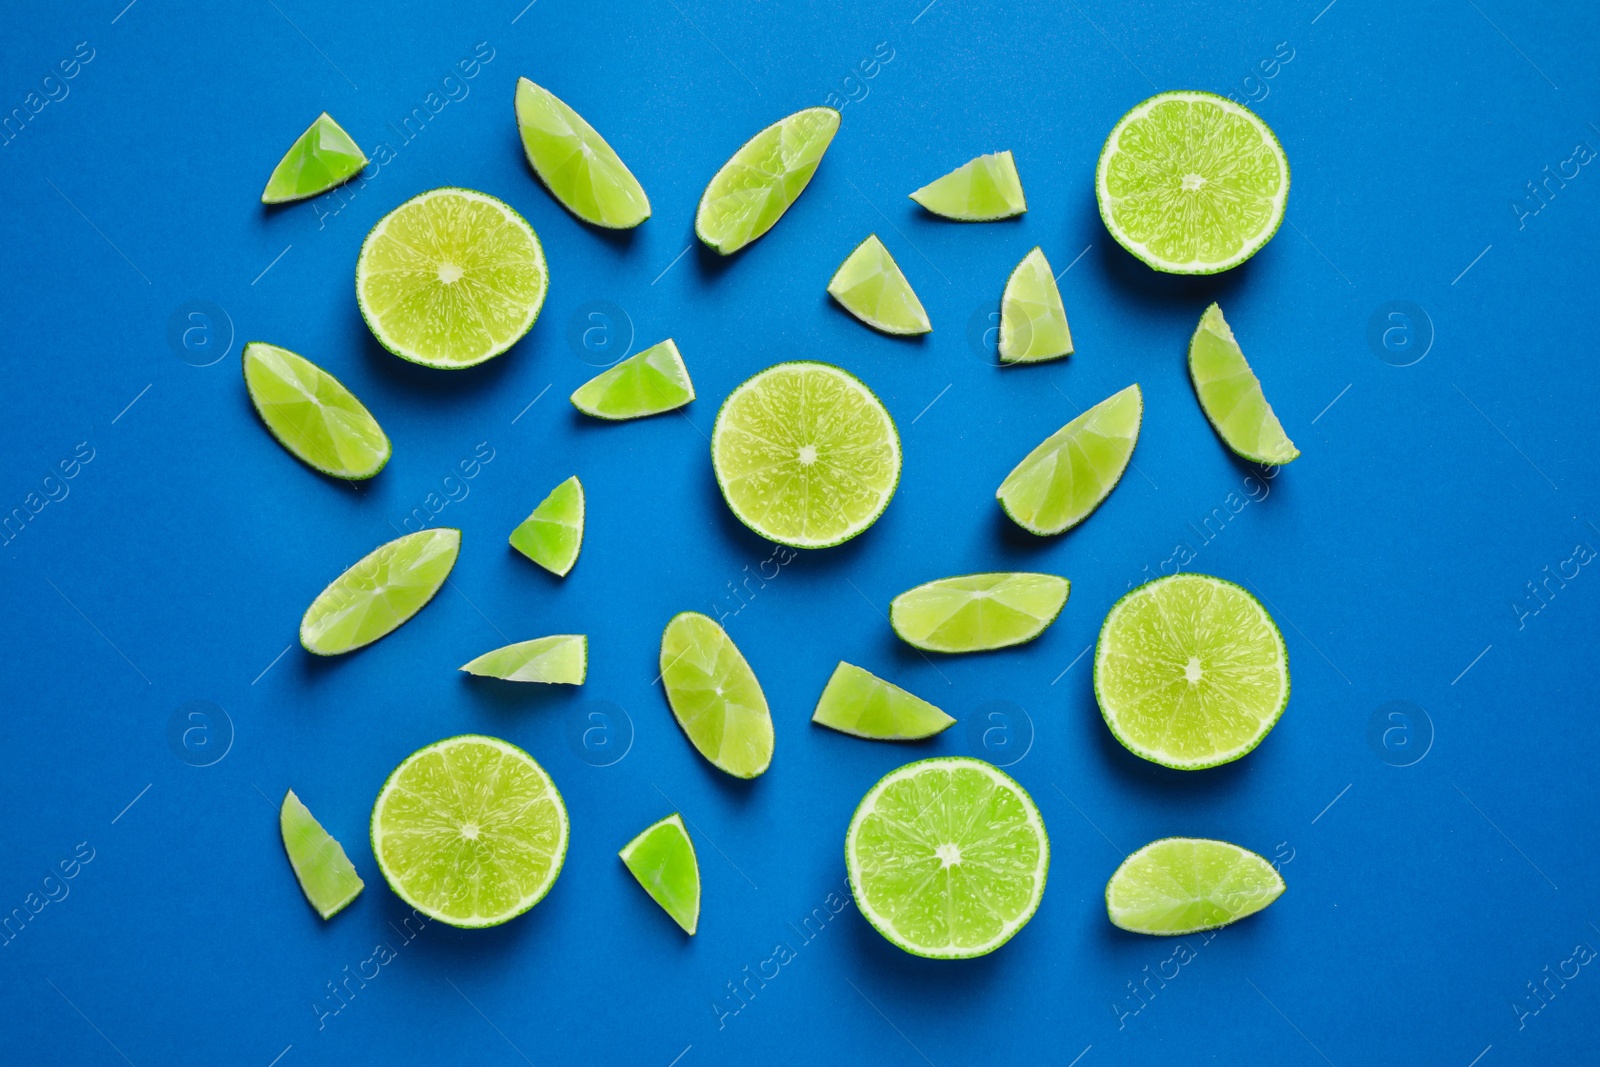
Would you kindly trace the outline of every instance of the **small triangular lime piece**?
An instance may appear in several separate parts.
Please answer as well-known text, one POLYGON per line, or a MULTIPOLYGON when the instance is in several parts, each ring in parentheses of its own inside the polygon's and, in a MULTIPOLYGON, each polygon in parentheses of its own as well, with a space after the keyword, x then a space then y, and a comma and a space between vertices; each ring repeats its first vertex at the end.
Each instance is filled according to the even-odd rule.
POLYGON ((568 574, 578 558, 583 540, 585 516, 585 496, 579 479, 573 476, 558 485, 510 535, 509 542, 514 548, 539 565, 559 576, 568 574))
POLYGON ((280 832, 291 865, 307 900, 324 920, 331 918, 355 899, 364 888, 364 884, 338 841, 327 833, 293 791, 288 790, 280 808, 280 832))
POLYGON ((895 633, 912 646, 929 651, 959 653, 997 649, 1032 641, 1056 620, 1069 595, 1070 581, 1050 574, 1019 572, 968 574, 929 582, 902 593, 890 603, 890 620, 895 633))
POLYGON ((995 494, 1003 509, 1019 525, 1037 535, 1057 535, 1085 520, 1117 485, 1130 459, 1138 437, 1142 416, 1142 394, 1136 383, 1090 408, 1036 447, 1008 475, 995 494))
POLYGON ((264 203, 280 203, 312 197, 343 183, 361 171, 369 161, 351 137, 324 111, 293 144, 273 170, 260 201, 264 203))
POLYGON ((663 632, 659 663, 669 704, 681 728, 700 753, 717 768, 735 777, 752 778, 764 772, 771 763, 774 745, 773 725, 767 703, 752 669, 724 630, 706 615, 686 611, 674 617, 663 632))
POLYGON ((1189 371, 1201 408, 1227 447, 1245 460, 1268 465, 1283 465, 1301 454, 1288 437, 1262 391, 1218 305, 1213 302, 1202 315, 1189 347, 1189 371))
POLYGON ((997 153, 981 155, 942 177, 910 194, 910 198, 934 214, 960 221, 993 221, 1022 214, 1028 209, 1012 153, 1008 150, 997 153))
POLYGON ((1184 935, 1223 926, 1265 909, 1284 892, 1285 882, 1272 864, 1259 854, 1227 842, 1192 838, 1168 838, 1153 842, 1125 858, 1106 885, 1106 904, 1112 924, 1131 932, 1160 935, 1184 935))
POLYGON ((607 228, 624 229, 635 227, 651 216, 651 207, 642 186, 606 141, 575 110, 547 90, 524 77, 517 80, 515 111, 520 134, 528 161, 552 195, 568 210, 586 222, 607 228))
POLYGON ((585 635, 554 635, 507 645, 484 654, 463 665, 458 670, 478 676, 519 682, 582 685, 586 677, 587 655, 587 640, 585 635))
POLYGON ((644 829, 619 852, 620 858, 652 899, 690 936, 696 933, 700 908, 701 888, 696 854, 680 814, 675 813, 644 829))
POLYGON ((955 723, 954 719, 937 707, 857 666, 841 661, 830 678, 815 709, 812 721, 853 736, 877 740, 919 740, 938 734, 955 723))
POLYGON ((343 654, 376 641, 401 626, 432 599, 447 578, 459 553, 461 535, 458 529, 440 528, 416 532, 385 543, 353 565, 326 587, 307 608, 300 627, 300 640, 306 650, 319 655, 343 654))
POLYGON ((252 404, 275 439, 293 455, 323 474, 354 480, 371 478, 384 467, 391 455, 390 442, 373 416, 335 376, 289 350, 261 342, 249 342, 243 349, 243 373, 252 404))
POLYGON ((1056 359, 1073 353, 1073 344, 1061 296, 1050 266, 1040 248, 1035 247, 1018 265, 1009 277, 1002 299, 998 349, 1001 360, 1007 363, 1038 362, 1056 359))
POLYGON ((839 127, 840 112, 828 107, 812 107, 796 112, 763 129, 742 146, 713 177, 703 193, 696 214, 696 234, 702 242, 722 255, 729 255, 764 235, 782 216, 805 189, 839 127))
POLYGON ((570 398, 573 405, 586 414, 608 420, 624 420, 654 415, 681 407, 695 399, 695 392, 686 367, 674 342, 669 338, 626 359, 586 382, 570 398))
POLYGON ((928 316, 909 283, 883 243, 873 234, 859 244, 838 269, 826 290, 852 314, 866 324, 887 333, 899 335, 927 334, 932 330, 928 316))

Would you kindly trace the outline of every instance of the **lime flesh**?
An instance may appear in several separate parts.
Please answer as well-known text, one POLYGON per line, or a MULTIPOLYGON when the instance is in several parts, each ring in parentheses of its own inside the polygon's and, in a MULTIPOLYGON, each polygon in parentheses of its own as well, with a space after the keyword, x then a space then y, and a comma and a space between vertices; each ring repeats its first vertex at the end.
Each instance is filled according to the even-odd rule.
POLYGON ((335 187, 359 173, 368 163, 368 159, 346 132, 324 111, 293 144, 274 169, 260 199, 264 203, 281 203, 312 197, 335 187))
POLYGON ((929 651, 960 653, 996 649, 1022 644, 1034 639, 1054 622, 1068 598, 1071 583, 1054 575, 1022 572, 970 574, 929 582, 902 593, 891 602, 890 619, 895 633, 912 646, 929 651))
POLYGON ((289 860, 306 899, 325 921, 342 910, 362 892, 364 884, 338 841, 328 834, 291 789, 286 794, 280 808, 280 832, 289 860))
POLYGON ((979 156, 944 176, 910 194, 910 198, 934 214, 960 221, 992 221, 1022 214, 1028 209, 1012 153, 1008 151, 979 156))
POLYGON ((285 449, 314 469, 331 476, 360 480, 372 477, 385 466, 391 454, 391 443, 373 416, 348 389, 331 374, 291 351, 261 342, 249 342, 243 349, 243 373, 251 400, 267 428, 285 449))
POLYGON ((585 499, 581 482, 574 476, 556 486, 523 522, 514 529, 509 539, 511 546, 531 560, 558 576, 564 576, 570 572, 580 553, 584 533, 585 499))
POLYGON ((748 663, 722 628, 707 616, 692 611, 675 615, 663 632, 660 654, 661 676, 673 714, 695 748, 718 769, 739 778, 755 778, 770 766, 774 747, 773 726, 766 699, 748 663))
POLYGON ((651 206, 641 185, 606 141, 576 111, 547 90, 524 77, 518 80, 515 96, 515 110, 519 131, 528 161, 549 191, 567 210, 586 222, 608 228, 625 229, 635 227, 651 216, 651 206))
POLYGON ((587 640, 585 635, 555 635, 507 645, 483 654, 458 669, 477 676, 520 682, 581 685, 585 680, 587 661, 587 640))
POLYGON ((326 587, 309 606, 301 622, 300 641, 307 650, 318 655, 340 655, 376 641, 401 626, 430 601, 448 577, 459 552, 461 533, 453 528, 440 528, 411 533, 382 545, 353 565, 326 587))
POLYGON ((788 209, 806 187, 838 129, 841 115, 830 107, 812 107, 794 113, 762 130, 742 146, 714 176, 701 197, 696 215, 697 238, 720 254, 729 255, 765 234, 788 209))
POLYGON ((1040 248, 1036 247, 1018 264, 1009 278, 1002 299, 998 350, 1002 362, 1012 363, 1048 361, 1072 354, 1073 344, 1061 296, 1049 264, 1040 248))
POLYGON ((619 852, 620 858, 652 899, 690 936, 696 933, 700 908, 701 888, 696 854, 680 814, 675 813, 644 829, 619 852))
POLYGON ((1228 448, 1244 459, 1267 465, 1283 465, 1301 454, 1288 437, 1262 391, 1217 303, 1207 307, 1191 339, 1189 351, 1189 372, 1202 410, 1228 448))
POLYGON ((877 740, 915 740, 930 737, 946 729, 957 721, 937 707, 857 666, 840 661, 826 686, 813 714, 813 722, 861 738, 877 740))
POLYGON ((874 234, 865 239, 847 258, 830 281, 827 291, 856 318, 880 331, 897 335, 916 335, 932 332, 928 316, 912 288, 885 246, 874 234))
POLYGON ((1224 841, 1189 838, 1167 838, 1148 844, 1126 858, 1106 884, 1106 904, 1111 923, 1131 932, 1160 935, 1182 935, 1223 926, 1264 909, 1281 895, 1286 887, 1277 870, 1261 855, 1224 841))
POLYGON ((694 400, 695 392, 686 367, 675 343, 669 338, 626 359, 586 382, 570 398, 573 405, 586 414, 608 420, 623 420, 644 417, 676 409, 694 400))
POLYGON ((1006 514, 1027 531, 1043 536, 1060 533, 1082 522, 1095 510, 1117 484, 1129 462, 1138 437, 1142 416, 1142 393, 1135 383, 1087 410, 1032 450, 1008 475, 995 494, 1006 514))

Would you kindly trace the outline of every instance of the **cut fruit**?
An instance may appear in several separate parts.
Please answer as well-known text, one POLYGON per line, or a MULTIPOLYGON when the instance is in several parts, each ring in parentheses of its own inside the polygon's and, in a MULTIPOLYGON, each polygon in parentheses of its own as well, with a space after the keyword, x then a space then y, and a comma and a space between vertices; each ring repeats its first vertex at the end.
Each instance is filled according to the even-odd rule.
POLYGON ((585 635, 555 635, 507 645, 484 654, 463 665, 459 670, 478 676, 519 682, 582 685, 586 677, 587 655, 587 640, 585 635))
POLYGON ((392 772, 381 789, 372 811, 371 834, 374 856, 390 887, 406 904, 432 918, 463 929, 496 926, 528 910, 546 895, 562 869, 569 841, 568 814, 560 794, 544 769, 523 750, 501 739, 479 735, 462 735, 437 742, 413 753, 392 772))
POLYGON ((895 492, 901 467, 900 439, 891 416, 868 387, 848 372, 829 364, 799 361, 778 364, 751 377, 732 392, 721 407, 712 434, 712 461, 723 495, 734 515, 762 537, 794 547, 815 548, 837 545, 863 532, 879 518, 895 492))
POLYGON ((1032 450, 1008 475, 995 494, 1006 514, 1022 528, 1038 535, 1054 535, 1078 525, 1092 513, 1118 483, 1128 465, 1138 437, 1142 418, 1142 393, 1136 383, 1091 407, 1032 450))
POLYGON ((917 740, 937 735, 957 721, 935 706, 857 666, 841 661, 830 678, 815 709, 812 721, 853 736, 877 740, 917 740))
POLYGON ((620 858, 652 899, 690 936, 696 933, 700 908, 701 888, 696 854, 680 814, 675 813, 649 826, 629 842, 619 853, 620 858))
POLYGON ((570 212, 590 224, 616 229, 634 228, 652 215, 649 201, 641 185, 611 147, 575 110, 544 88, 524 77, 518 79, 515 97, 515 110, 520 137, 529 163, 552 195, 570 212))
POLYGON ((1155 841, 1127 857, 1106 884, 1106 904, 1111 923, 1131 932, 1160 935, 1182 935, 1223 926, 1265 909, 1285 891, 1284 881, 1270 862, 1258 854, 1224 841, 1175 837, 1155 841))
POLYGON ((1053 575, 1039 573, 1005 572, 967 575, 932 581, 909 590, 891 601, 890 620, 895 633, 910 645, 928 651, 959 653, 997 649, 1023 644, 1036 638, 1055 621, 1070 594, 1070 581, 1053 575))
POLYGON ((243 373, 252 404, 275 439, 297 458, 321 473, 353 480, 370 479, 385 466, 391 454, 390 442, 373 416, 336 377, 297 354, 271 344, 250 341, 243 349, 243 373))
POLYGON ((1267 465, 1283 465, 1300 455, 1265 398, 1259 382, 1247 362, 1217 303, 1212 303, 1203 314, 1189 346, 1189 370, 1199 403, 1208 420, 1230 450, 1246 460, 1267 465))
POLYGON ((707 616, 690 611, 675 615, 663 632, 659 661, 662 679, 671 708, 681 728, 702 756, 719 769, 738 778, 755 778, 769 767, 774 749, 773 725, 765 697, 750 666, 722 628, 707 616))
POLYGON ((846 310, 866 324, 884 332, 897 335, 917 335, 932 332, 928 316, 906 278, 882 242, 873 234, 858 245, 839 268, 826 289, 846 310))
POLYGON ((501 200, 476 191, 446 187, 419 194, 384 216, 364 240, 356 268, 356 292, 360 311, 377 340, 392 353, 411 362, 442 369, 470 368, 504 352, 529 331, 538 316, 548 290, 548 269, 538 236, 524 219, 501 200))
POLYGON ((1115 125, 1102 150, 1096 170, 1096 192, 1101 217, 1112 236, 1132 254, 1160 272, 1206 275, 1230 269, 1250 258, 1273 237, 1283 218, 1290 182, 1288 161, 1274 133, 1256 114, 1224 97, 1198 90, 1161 93, 1138 104, 1115 125))
POLYGON ((1097 700, 1111 733, 1136 756, 1177 769, 1196 770, 1231 762, 1252 750, 1274 726, 1287 705, 1290 687, 1286 645, 1271 616, 1253 595, 1232 582, 1200 574, 1184 573, 1160 578, 1133 589, 1113 606, 1102 626, 1095 653, 1094 681, 1097 700))
POLYGON ((289 860, 306 899, 325 921, 340 912, 362 892, 364 884, 338 841, 329 835, 293 791, 288 790, 280 808, 280 832, 289 860))
POLYGON ((1012 153, 1008 150, 997 153, 981 155, 942 177, 910 194, 910 198, 934 214, 960 221, 993 221, 1022 214, 1028 209, 1012 153))
POLYGON ((998 948, 1029 921, 1043 897, 1049 862, 1049 842, 1040 813, 1028 793, 1008 775, 984 761, 962 757, 941 757, 911 763, 886 775, 864 796, 849 826, 845 846, 848 874, 854 898, 863 916, 891 943, 918 956, 948 959, 979 957, 998 948))
POLYGON ((584 533, 585 503, 583 488, 576 475, 556 486, 523 522, 514 529, 509 539, 510 545, 531 560, 558 576, 564 576, 570 572, 580 553, 584 533))
POLYGON ((262 203, 281 203, 312 197, 340 185, 360 172, 370 162, 353 139, 324 111, 294 143, 275 167, 261 196, 262 203))
POLYGON ((841 115, 830 107, 812 107, 797 112, 765 128, 743 145, 713 177, 702 195, 696 214, 697 238, 720 254, 729 255, 761 237, 778 221, 806 187, 838 129, 841 115))
POLYGON ((376 641, 405 623, 433 598, 452 570, 460 549, 461 532, 450 527, 410 533, 376 548, 328 585, 307 608, 300 626, 300 640, 305 650, 322 656, 346 653, 376 641))
POLYGON ((1018 265, 1009 277, 1002 299, 998 349, 1001 360, 1007 363, 1040 362, 1059 358, 1073 354, 1073 344, 1061 296, 1050 266, 1040 248, 1035 247, 1018 265))
POLYGON ((680 408, 695 399, 695 392, 686 367, 673 340, 669 338, 626 359, 586 382, 570 398, 573 405, 586 414, 608 420, 623 420, 644 417, 680 408))

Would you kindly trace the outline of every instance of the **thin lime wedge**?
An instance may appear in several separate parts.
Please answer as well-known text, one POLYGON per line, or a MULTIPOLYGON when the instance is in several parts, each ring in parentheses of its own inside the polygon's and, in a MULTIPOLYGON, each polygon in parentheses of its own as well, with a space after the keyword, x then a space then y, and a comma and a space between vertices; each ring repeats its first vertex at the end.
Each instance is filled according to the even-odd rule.
POLYGON ((561 483, 547 495, 528 517, 514 529, 509 539, 510 545, 534 562, 560 577, 568 574, 578 558, 583 540, 585 516, 585 499, 582 486, 576 475, 561 483))
POLYGON ((336 377, 302 357, 278 346, 252 341, 243 347, 243 372, 250 398, 267 428, 285 449, 314 469, 328 475, 355 480, 371 478, 385 466, 391 454, 391 443, 373 416, 336 377))
POLYGON ((1262 856, 1233 844, 1216 840, 1174 837, 1152 842, 1127 857, 1106 884, 1106 904, 1111 923, 1131 932, 1159 935, 1183 935, 1223 926, 1265 909, 1283 893, 1286 885, 1277 870, 1262 856))
POLYGON ((995 494, 1006 514, 1025 529, 1040 536, 1058 534, 1080 523, 1094 511, 1117 484, 1129 462, 1139 434, 1142 417, 1142 393, 1136 383, 1091 407, 1032 450, 1008 475, 995 494))
POLYGON ((261 196, 262 203, 281 203, 312 197, 340 185, 360 172, 369 162, 354 140, 324 111, 294 143, 275 167, 261 196))
POLYGON ((650 416, 682 407, 695 399, 695 392, 685 364, 674 341, 669 338, 626 359, 586 382, 570 398, 573 405, 586 414, 608 420, 623 420, 650 416))
POLYGON ((586 222, 607 228, 624 229, 635 227, 651 216, 650 203, 641 185, 611 147, 575 110, 544 88, 523 77, 518 80, 515 96, 515 111, 520 134, 528 161, 552 195, 569 211, 586 222))
POLYGON ((1012 153, 1008 150, 997 153, 981 155, 909 195, 915 201, 934 214, 960 221, 991 221, 1020 215, 1028 209, 1012 153))
POLYGON ((883 243, 874 233, 856 247, 839 268, 826 289, 839 303, 864 323, 884 332, 897 335, 916 335, 931 332, 932 328, 927 314, 907 280, 883 243))
POLYGON ((320 656, 346 653, 376 641, 401 626, 430 601, 448 577, 459 552, 461 533, 452 527, 418 531, 383 544, 353 565, 326 587, 309 606, 301 622, 300 641, 307 650, 320 656))
POLYGON ((1102 625, 1094 659, 1094 684, 1099 707, 1113 735, 1136 756, 1177 769, 1197 770, 1236 760, 1255 748, 1277 722, 1288 702, 1290 687, 1286 644, 1275 622, 1254 595, 1234 583, 1201 574, 1183 573, 1160 578, 1133 589, 1114 605, 1102 625))
POLYGON ((690 936, 696 933, 700 908, 701 888, 696 854, 680 813, 674 813, 644 829, 619 852, 620 858, 652 899, 690 936))
POLYGON ((1190 375, 1202 410, 1228 448, 1243 458, 1261 464, 1282 466, 1301 454, 1286 434, 1262 391, 1217 303, 1207 307, 1191 339, 1189 350, 1190 375))
POLYGON ((1050 266, 1040 248, 1035 247, 1018 265, 1009 277, 1002 299, 998 349, 1001 360, 1008 363, 1039 362, 1056 359, 1073 353, 1073 344, 1061 296, 1050 266))
POLYGON ((763 129, 740 148, 714 176, 703 193, 696 213, 696 234, 702 242, 722 255, 732 254, 765 234, 781 217, 805 189, 839 127, 840 113, 828 107, 812 107, 796 112, 763 129))
POLYGON ((554 635, 507 645, 484 654, 463 665, 458 670, 478 676, 520 682, 581 685, 585 681, 587 662, 587 638, 583 635, 554 635))
POLYGON ((1032 641, 1055 621, 1068 597, 1071 582, 1053 575, 1022 572, 1000 572, 959 576, 929 582, 902 593, 890 603, 890 622, 896 634, 916 648, 947 653, 961 653, 1003 648, 1032 641))
POLYGON ((850 735, 873 740, 916 740, 934 736, 957 721, 935 706, 859 667, 841 661, 830 678, 814 711, 812 721, 850 735))
POLYGON ((338 841, 329 835, 293 791, 288 790, 280 807, 280 832, 289 860, 306 899, 325 921, 340 912, 362 892, 364 884, 338 841))
POLYGON ((723 629, 706 615, 686 611, 674 617, 663 632, 660 653, 661 676, 673 714, 695 748, 717 768, 735 777, 755 778, 771 765, 775 737, 767 702, 752 669, 723 629))

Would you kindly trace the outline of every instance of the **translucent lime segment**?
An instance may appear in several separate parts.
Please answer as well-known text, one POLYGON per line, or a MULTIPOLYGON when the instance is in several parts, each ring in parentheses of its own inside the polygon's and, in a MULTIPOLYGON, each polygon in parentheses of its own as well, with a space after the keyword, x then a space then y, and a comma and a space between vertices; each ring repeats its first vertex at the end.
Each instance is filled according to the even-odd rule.
POLYGON ((1161 92, 1134 107, 1113 128, 1098 159, 1096 191, 1100 214, 1110 234, 1129 251, 1157 271, 1204 275, 1224 271, 1247 260, 1273 237, 1283 218, 1290 182, 1288 161, 1273 131, 1252 111, 1224 97, 1197 91, 1161 92))
POLYGON ((1094 682, 1099 707, 1113 735, 1135 755, 1176 769, 1195 770, 1230 762, 1248 753, 1272 730, 1288 703, 1290 684, 1286 645, 1276 624, 1254 595, 1234 583, 1201 574, 1179 574, 1160 578, 1132 590, 1113 606, 1102 626, 1095 653, 1094 682))
POLYGON ((1008 150, 997 153, 981 155, 942 177, 910 194, 910 198, 934 214, 960 221, 991 221, 1020 215, 1028 209, 1012 153, 1008 150))
POLYGON ((902 593, 891 602, 890 619, 894 632, 913 647, 935 652, 958 653, 997 649, 1022 644, 1035 639, 1056 620, 1069 595, 1071 582, 1053 575, 1023 572, 999 572, 952 577, 929 582, 902 593))
POLYGON ((558 576, 564 576, 570 572, 580 553, 584 533, 585 513, 585 498, 583 488, 576 475, 556 486, 523 522, 514 529, 509 539, 511 546, 531 560, 558 576))
POLYGON ((462 735, 437 742, 413 753, 389 775, 374 804, 371 823, 372 847, 380 868, 391 888, 408 906, 454 927, 471 928, 495 926, 524 913, 546 895, 561 871, 569 841, 568 814, 560 794, 544 769, 523 750, 501 739, 478 735, 462 735))
POLYGON ((932 327, 923 306, 888 250, 874 234, 863 241, 841 265, 828 285, 828 292, 853 315, 868 325, 887 333, 899 335, 916 335, 931 332, 932 327))
POLYGON ((700 908, 701 890, 696 854, 680 813, 674 813, 644 829, 618 853, 628 869, 653 900, 690 936, 696 933, 700 908))
POLYGON ((856 666, 841 661, 830 678, 815 709, 812 721, 853 736, 876 740, 915 740, 930 737, 943 731, 957 721, 936 706, 856 666))
POLYGON ((528 332, 538 315, 548 290, 548 271, 542 247, 532 227, 506 203, 482 193, 458 188, 438 188, 407 201, 382 218, 363 242, 356 268, 356 294, 361 313, 380 344, 403 359, 436 368, 457 369, 472 366, 503 353, 528 332))
POLYGON ((1189 350, 1189 371, 1202 411, 1229 449, 1243 458, 1260 464, 1283 465, 1300 455, 1265 398, 1259 382, 1245 358, 1217 303, 1207 307, 1191 339, 1189 350))
POLYGON ((329 835, 293 791, 288 790, 280 807, 280 832, 289 860, 306 899, 325 921, 340 912, 362 892, 364 884, 338 841, 329 835))
POLYGON ((654 415, 681 407, 695 399, 695 391, 685 364, 674 341, 669 338, 626 359, 586 382, 570 398, 573 405, 586 414, 608 420, 624 420, 654 415))
POLYGON ((774 731, 767 702, 751 668, 725 631, 706 615, 686 611, 674 617, 663 632, 660 654, 661 676, 673 714, 695 748, 717 768, 735 777, 754 778, 769 767, 774 749, 774 731))
POLYGON ((987 762, 963 757, 941 757, 908 764, 886 775, 864 796, 849 826, 845 847, 848 873, 855 901, 863 916, 890 942, 914 955, 947 959, 976 957, 994 951, 1031 920, 1043 896, 1049 863, 1049 842, 1040 813, 1028 793, 1014 780, 987 762))
POLYGON ((1024 529, 1039 535, 1056 535, 1080 523, 1096 509, 1121 479, 1137 441, 1142 418, 1142 393, 1136 383, 1091 407, 1032 450, 1008 475, 995 494, 1006 514, 1024 529))
POLYGON ((294 143, 275 167, 261 196, 262 203, 282 203, 312 197, 340 185, 360 172, 369 162, 354 140, 324 111, 294 143))
POLYGON ((442 528, 411 533, 382 545, 353 565, 326 587, 309 606, 301 622, 300 641, 307 650, 318 655, 338 655, 370 644, 401 626, 430 601, 448 577, 458 556, 461 536, 458 529, 442 528))
POLYGON ((1111 923, 1131 932, 1160 935, 1182 935, 1223 926, 1265 909, 1286 890, 1279 872, 1263 856, 1227 842, 1193 838, 1167 838, 1150 843, 1126 858, 1106 884, 1106 904, 1111 923))
POLYGON ((652 214, 644 189, 609 144, 576 111, 547 90, 524 77, 518 80, 515 97, 515 109, 519 131, 528 161, 548 190, 566 209, 584 221, 607 228, 625 229, 637 226, 652 214))
POLYGON ((1008 363, 1048 361, 1072 354, 1073 344, 1061 296, 1050 266, 1040 248, 1035 247, 1018 265, 1009 277, 1002 299, 998 349, 1001 360, 1008 363))
POLYGON ((696 234, 702 242, 724 256, 733 253, 765 234, 789 208, 806 187, 838 129, 841 115, 829 107, 813 107, 796 112, 764 129, 744 144, 714 176, 701 197, 696 216, 696 234))
POLYGON ((900 438, 888 412, 867 386, 848 372, 828 364, 801 361, 779 364, 762 371, 736 388, 722 404, 712 434, 712 464, 725 499, 735 516, 764 538, 795 547, 814 548, 835 545, 858 535, 873 524, 888 505, 898 482, 901 464, 900 438))
POLYGON ((587 662, 587 639, 585 635, 555 635, 511 644, 481 655, 458 669, 464 672, 478 676, 518 682, 581 685, 585 681, 587 662))
POLYGON ((385 466, 391 454, 391 443, 373 416, 347 388, 330 373, 289 350, 261 342, 249 342, 243 349, 243 371, 248 393, 261 419, 277 441, 294 456, 324 474, 354 480, 370 479, 385 466))

